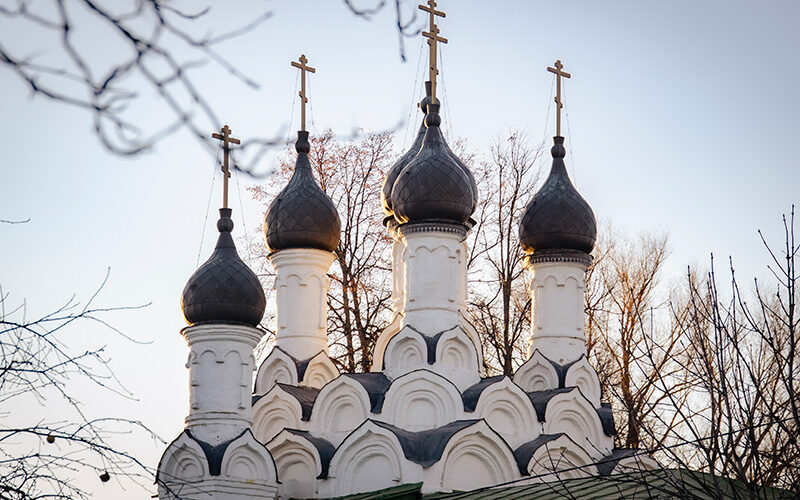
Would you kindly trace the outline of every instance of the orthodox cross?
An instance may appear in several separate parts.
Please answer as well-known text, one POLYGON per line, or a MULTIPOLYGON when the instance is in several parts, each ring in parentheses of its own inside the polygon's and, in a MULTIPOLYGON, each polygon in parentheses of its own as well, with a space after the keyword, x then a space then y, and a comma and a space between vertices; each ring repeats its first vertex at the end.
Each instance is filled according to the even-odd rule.
POLYGON ((437 16, 442 18, 446 17, 445 12, 436 10, 437 4, 435 0, 428 0, 427 5, 418 5, 419 9, 429 13, 429 31, 423 31, 422 35, 427 38, 430 50, 429 55, 429 70, 430 74, 429 79, 431 82, 431 103, 436 103, 436 75, 438 74, 437 61, 437 42, 448 43, 447 39, 439 36, 440 32, 435 22, 437 16))
POLYGON ((561 77, 570 78, 572 77, 569 73, 562 71, 563 65, 559 59, 554 64, 555 68, 551 67, 546 68, 548 71, 555 74, 557 79, 556 86, 556 94, 555 101, 557 105, 556 116, 556 136, 561 136, 561 111, 563 104, 561 97, 561 77))
POLYGON ((299 62, 291 61, 291 66, 301 69, 301 91, 298 93, 301 98, 301 130, 306 131, 306 104, 308 101, 305 90, 306 88, 306 72, 315 73, 315 68, 311 67, 306 64, 308 61, 305 55, 301 54, 299 62))
POLYGON ((240 144, 240 140, 231 136, 231 131, 227 124, 219 130, 222 133, 213 133, 211 138, 223 141, 223 145, 224 155, 223 164, 221 168, 223 172, 223 208, 228 208, 228 179, 230 178, 229 161, 230 144, 240 144))

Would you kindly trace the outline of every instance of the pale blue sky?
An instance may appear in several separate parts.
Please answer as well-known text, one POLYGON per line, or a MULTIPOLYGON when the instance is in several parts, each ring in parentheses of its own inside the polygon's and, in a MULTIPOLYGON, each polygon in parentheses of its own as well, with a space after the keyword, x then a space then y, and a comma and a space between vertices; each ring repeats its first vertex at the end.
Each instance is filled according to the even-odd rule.
MULTIPOLYGON (((755 232, 758 227, 778 243, 781 236, 780 215, 799 201, 800 172, 796 152, 800 99, 796 90, 800 69, 800 5, 796 2, 693 1, 563 2, 439 0, 448 17, 439 24, 450 43, 443 48, 445 132, 467 139, 472 147, 485 152, 491 141, 511 128, 527 128, 535 139, 543 136, 552 80, 545 68, 559 57, 573 76, 566 87, 568 162, 578 187, 598 217, 631 234, 644 230, 668 230, 674 251, 667 272, 679 275, 689 262, 706 263, 709 252, 734 257, 743 278, 763 271, 764 256, 755 232)), ((122 159, 103 152, 93 135, 89 116, 75 109, 28 97, 28 90, 7 70, 0 70, 3 113, 0 131, 6 145, 0 219, 32 219, 25 225, 0 225, 0 282, 12 302, 27 299, 32 314, 51 310, 75 292, 87 298, 111 267, 111 278, 102 298, 103 305, 153 304, 146 309, 114 315, 113 324, 149 345, 136 346, 94 329, 73 332, 74 343, 107 341, 117 374, 136 395, 140 402, 87 398, 89 412, 108 412, 109 408, 143 421, 169 440, 181 431, 188 404, 186 344, 178 332, 184 324, 179 307, 180 292, 196 265, 204 222, 206 231, 201 262, 213 247, 215 211, 220 199, 217 180, 209 220, 205 215, 214 163, 189 135, 180 133, 139 158, 122 159)), ((406 40, 408 62, 400 63, 390 8, 370 23, 352 16, 339 0, 265 3, 276 15, 256 31, 223 45, 232 62, 261 84, 261 90, 250 90, 211 65, 202 71, 202 89, 239 137, 287 135, 296 76, 288 62, 304 51, 318 72, 310 78, 314 131, 330 128, 347 134, 355 125, 368 130, 387 129, 412 114, 411 130, 419 123, 413 107, 424 77, 419 59, 423 46, 420 38, 406 40)), ((245 199, 242 213, 234 180, 232 196, 237 237, 258 227, 262 207, 245 199)), ((0 22, 0 32, 12 34, 15 48, 36 45, 30 34, 0 22)), ((100 498, 142 498, 141 492, 109 493, 116 485, 93 485, 100 498)), ((133 442, 129 445, 154 465, 162 450, 147 443, 133 442)), ((211 14, 222 25, 237 24, 239 14, 216 7, 211 14)), ((141 112, 157 118, 164 112, 150 101, 141 112)), ((396 142, 410 141, 412 134, 401 128, 396 142)), ((258 167, 265 171, 274 165, 274 157, 267 157, 258 167)), ((256 181, 241 177, 242 190, 256 181)), ((297 108, 290 131, 298 127, 297 108)))

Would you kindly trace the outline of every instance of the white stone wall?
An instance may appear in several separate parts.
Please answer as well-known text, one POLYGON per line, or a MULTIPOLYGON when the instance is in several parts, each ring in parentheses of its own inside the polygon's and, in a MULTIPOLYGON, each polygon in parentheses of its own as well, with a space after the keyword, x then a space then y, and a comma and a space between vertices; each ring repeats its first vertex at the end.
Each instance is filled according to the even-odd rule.
POLYGON ((329 287, 328 271, 335 258, 333 253, 316 249, 285 249, 270 254, 269 258, 276 272, 275 285, 277 305, 277 324, 276 345, 298 360, 308 359, 321 351, 328 353, 327 324, 327 294, 329 287))

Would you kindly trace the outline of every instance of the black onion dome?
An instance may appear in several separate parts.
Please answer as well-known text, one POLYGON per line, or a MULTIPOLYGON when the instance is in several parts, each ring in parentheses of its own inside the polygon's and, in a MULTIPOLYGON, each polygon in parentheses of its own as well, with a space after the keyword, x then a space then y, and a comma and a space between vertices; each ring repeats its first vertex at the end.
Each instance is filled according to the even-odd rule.
POLYGON ((310 149, 307 131, 298 131, 298 139, 296 143, 297 159, 293 175, 285 187, 272 202, 265 216, 265 233, 267 245, 272 252, 289 248, 313 248, 333 252, 338 245, 340 238, 340 221, 338 213, 332 201, 316 182, 308 156, 310 149))
POLYGON ((215 249, 211 256, 189 279, 182 293, 181 305, 185 319, 190 325, 212 323, 258 325, 264 315, 266 300, 262 286, 257 277, 252 271, 238 256, 231 234, 233 223, 231 217, 231 209, 224 208, 220 210, 220 218, 216 224, 220 233, 215 249))
MULTIPOLYGON (((381 201, 384 211, 388 216, 393 214, 392 208, 391 195, 393 186, 399 174, 417 154, 421 148, 426 129, 423 117, 416 137, 410 148, 397 160, 388 171, 385 177, 381 193, 381 201)), ((421 101, 418 106, 423 115, 427 112, 427 106, 431 101, 431 82, 426 80, 425 85, 426 95, 421 101)))
POLYGON ((440 220, 462 224, 467 222, 475 207, 474 193, 474 182, 449 150, 440 129, 439 103, 428 104, 428 112, 425 119, 426 129, 422 147, 419 152, 398 176, 392 189, 391 199, 395 219, 400 223, 414 222, 428 220, 440 220))
POLYGON ((577 191, 569 179, 564 160, 566 152, 563 145, 564 137, 556 136, 551 151, 553 161, 550 173, 544 184, 525 208, 521 221, 519 230, 520 242, 526 252, 550 249, 576 250, 588 253, 592 251, 596 240, 597 230, 595 217, 590 206, 577 191))

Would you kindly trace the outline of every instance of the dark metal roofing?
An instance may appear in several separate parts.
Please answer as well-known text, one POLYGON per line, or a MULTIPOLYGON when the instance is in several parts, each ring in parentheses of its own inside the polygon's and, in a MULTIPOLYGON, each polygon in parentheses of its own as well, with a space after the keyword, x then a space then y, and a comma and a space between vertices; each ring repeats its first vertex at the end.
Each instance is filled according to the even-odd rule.
POLYGON ((338 245, 340 237, 340 221, 338 213, 332 201, 316 182, 308 156, 310 149, 307 131, 298 131, 298 138, 296 144, 297 157, 296 164, 292 177, 286 186, 271 203, 265 218, 265 233, 267 245, 272 252, 289 248, 314 248, 329 251, 335 250, 338 245))
POLYGON ((456 433, 478 422, 480 420, 461 420, 433 429, 415 432, 408 431, 398 428, 387 423, 371 420, 374 423, 394 433, 400 443, 406 458, 411 461, 419 464, 426 468, 439 461, 448 442, 456 433))
POLYGON ((612 437, 616 435, 612 409, 610 403, 601 403, 601 407, 597 411, 601 421, 603 428, 605 434, 612 437))
POLYGON ((438 220, 463 224, 470 218, 475 206, 474 193, 476 189, 474 181, 463 169, 463 164, 455 160, 446 143, 440 129, 439 104, 431 103, 428 107, 428 113, 425 118, 426 130, 422 146, 419 152, 397 177, 391 192, 391 202, 395 218, 400 223, 417 222, 429 220, 438 220))
POLYGON ((266 299, 261 283, 249 267, 239 258, 231 234, 234 225, 231 219, 231 208, 219 209, 220 217, 216 225, 220 233, 215 249, 210 257, 189 279, 182 293, 181 306, 185 319, 190 325, 210 323, 258 325, 262 318, 266 307, 266 299))
POLYGON ((202 449, 206 457, 209 467, 209 474, 212 476, 219 476, 221 473, 221 465, 224 454, 230 444, 251 430, 247 428, 234 437, 217 445, 212 445, 195 437, 188 428, 184 431, 186 435, 197 443, 202 449))
POLYGON ((315 400, 320 391, 320 389, 309 387, 300 387, 282 383, 278 383, 282 390, 294 397, 300 403, 302 411, 302 420, 307 422, 310 418, 315 400))
POLYGON ((286 430, 291 433, 305 438, 317 449, 321 464, 321 472, 317 478, 318 479, 326 479, 328 476, 330 462, 336 450, 335 446, 326 440, 312 435, 307 431, 286 428, 286 430))
POLYGON ((533 440, 523 444, 513 451, 517 464, 522 475, 529 475, 527 467, 533 454, 543 445, 558 438, 564 434, 559 432, 558 434, 542 435, 533 440))
POLYGON ((426 95, 417 106, 423 114, 423 119, 421 123, 416 137, 410 148, 401 156, 396 161, 388 171, 384 180, 381 192, 381 201, 384 212, 391 216, 393 214, 392 207, 391 195, 394 184, 399 174, 418 153, 422 145, 426 129, 424 121, 424 116, 427 110, 427 106, 430 102, 431 98, 431 84, 429 80, 425 84, 426 95))
POLYGON ((537 419, 541 422, 545 422, 545 417, 547 405, 552 397, 562 393, 566 393, 575 389, 575 387, 569 387, 567 388, 563 388, 531 392, 527 393, 529 398, 532 402, 537 415, 537 419))
POLYGON ((391 380, 382 373, 371 372, 365 373, 345 373, 344 375, 360 383, 368 393, 371 405, 371 413, 379 413, 381 412, 385 394, 391 384, 391 380))
POLYGON ((502 380, 507 377, 503 375, 493 376, 494 377, 483 378, 477 383, 467 388, 462 394, 462 399, 465 411, 471 412, 475 410, 478 401, 483 391, 491 385, 501 381, 502 380))
POLYGON ((621 458, 634 457, 638 454, 642 453, 642 450, 636 449, 628 449, 619 448, 612 450, 611 454, 598 461, 596 465, 599 474, 606 476, 611 474, 621 458))
POLYGON ((597 230, 595 217, 591 208, 571 183, 563 159, 566 153, 563 143, 565 138, 557 136, 553 138, 555 144, 551 150, 553 160, 550 174, 543 185, 526 207, 519 226, 519 235, 521 244, 526 252, 555 249, 576 250, 587 253, 591 252, 596 240, 597 230))

